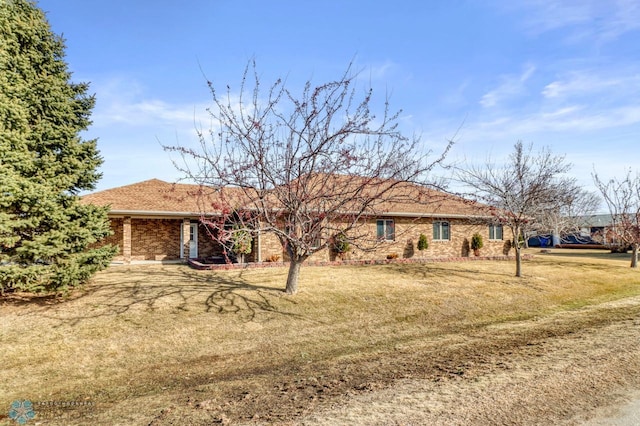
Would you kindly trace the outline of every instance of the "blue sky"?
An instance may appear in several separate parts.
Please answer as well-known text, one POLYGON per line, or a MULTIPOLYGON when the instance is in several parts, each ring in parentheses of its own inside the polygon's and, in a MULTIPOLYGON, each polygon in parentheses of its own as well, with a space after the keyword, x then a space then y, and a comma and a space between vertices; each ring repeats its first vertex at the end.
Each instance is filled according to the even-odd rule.
POLYGON ((309 79, 318 84, 338 78, 352 60, 366 83, 371 83, 379 105, 389 93, 392 109, 402 109, 402 127, 407 134, 420 133, 424 141, 437 152, 457 132, 456 144, 448 157, 450 161, 480 161, 505 158, 517 140, 551 148, 554 153, 565 154, 574 167, 570 173, 591 190, 593 168, 604 178, 623 175, 627 168, 640 169, 640 3, 636 0, 414 0, 410 1, 344 0, 307 1, 303 0, 153 0, 40 0, 37 5, 46 12, 53 31, 66 37, 67 59, 75 81, 88 81, 98 100, 86 138, 98 137, 104 162, 99 190, 154 178, 173 181, 181 177, 160 145, 195 144, 195 123, 206 123, 206 108, 211 102, 204 75, 218 87, 237 87, 248 60, 254 56, 264 83, 283 76, 294 91, 309 79))

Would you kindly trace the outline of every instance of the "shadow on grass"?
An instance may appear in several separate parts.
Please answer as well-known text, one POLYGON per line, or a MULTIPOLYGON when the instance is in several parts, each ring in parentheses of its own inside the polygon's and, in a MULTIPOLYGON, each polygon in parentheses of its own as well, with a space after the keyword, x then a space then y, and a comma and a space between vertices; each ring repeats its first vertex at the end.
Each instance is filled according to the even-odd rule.
POLYGON ((554 262, 554 257, 564 259, 570 260, 572 264, 578 266, 595 270, 604 270, 623 267, 629 268, 631 257, 631 253, 612 253, 608 251, 590 252, 577 250, 565 251, 559 251, 553 250, 547 253, 535 254, 544 261, 550 262, 554 262), (593 260, 601 260, 606 262, 601 263, 597 262, 593 262, 593 260))
POLYGON ((71 326, 87 319, 121 315, 134 312, 144 312, 163 311, 169 314, 189 311, 214 313, 222 315, 233 315, 246 322, 267 320, 271 315, 280 315, 296 317, 300 316, 283 310, 277 301, 296 302, 285 296, 282 290, 249 282, 243 277, 226 273, 204 273, 181 267, 164 267, 160 268, 136 268, 128 275, 126 270, 108 270, 99 278, 83 288, 74 290, 65 297, 52 295, 44 296, 15 295, 4 299, 3 304, 25 307, 24 315, 38 314, 71 326))
MULTIPOLYGON (((473 263, 458 263, 455 268, 441 266, 439 263, 426 263, 422 264, 391 264, 383 266, 395 274, 417 277, 427 280, 439 279, 440 278, 449 280, 452 278, 456 279, 471 280, 477 279, 478 275, 478 271, 473 267, 473 263)), ((501 279, 514 277, 512 272, 492 271, 483 270, 482 275, 484 278, 489 277, 496 277, 501 279)), ((515 262, 513 266, 515 269, 515 262)))
POLYGON ((551 249, 546 252, 541 252, 540 255, 553 256, 557 256, 567 258, 581 258, 620 261, 631 261, 631 252, 623 253, 613 253, 609 250, 587 251, 577 249, 571 250, 563 250, 551 249))

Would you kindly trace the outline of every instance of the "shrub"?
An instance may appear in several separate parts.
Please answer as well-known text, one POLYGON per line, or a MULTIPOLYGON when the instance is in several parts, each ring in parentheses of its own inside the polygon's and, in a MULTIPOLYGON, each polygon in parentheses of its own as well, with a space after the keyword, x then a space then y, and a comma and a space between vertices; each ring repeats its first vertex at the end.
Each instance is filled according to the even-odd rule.
POLYGON ((427 237, 426 235, 421 233, 419 237, 419 238, 417 246, 418 250, 422 251, 427 249, 429 245, 428 242, 427 237))
POLYGON ((472 237, 471 242, 471 249, 475 251, 481 249, 483 246, 483 241, 482 237, 479 233, 475 233, 472 237))
POLYGON ((335 236, 333 242, 332 247, 335 252, 339 254, 347 253, 350 249, 350 245, 348 241, 347 236, 342 233, 335 236))
POLYGON ((231 249, 232 253, 236 256, 239 263, 245 263, 245 255, 251 253, 252 249, 252 238, 251 234, 248 230, 244 229, 239 226, 234 226, 229 237, 231 245, 231 249))

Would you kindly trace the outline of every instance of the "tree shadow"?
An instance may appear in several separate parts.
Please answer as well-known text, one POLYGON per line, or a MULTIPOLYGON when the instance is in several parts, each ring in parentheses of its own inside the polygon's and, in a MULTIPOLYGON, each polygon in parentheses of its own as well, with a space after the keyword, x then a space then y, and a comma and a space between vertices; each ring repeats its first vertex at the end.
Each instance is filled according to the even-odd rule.
MULTIPOLYGON (((472 268, 472 265, 466 265, 465 263, 459 264, 459 267, 454 269, 441 266, 436 262, 432 263, 400 264, 394 264, 384 265, 385 268, 389 268, 395 274, 421 278, 426 280, 441 279, 460 278, 471 281, 478 279, 478 272, 472 268)), ((498 271, 482 271, 482 277, 498 277, 501 279, 514 276, 511 273, 498 271)))
POLYGON ((198 311, 223 315, 232 315, 244 322, 260 322, 267 321, 275 315, 303 318, 297 314, 282 309, 282 301, 291 304, 297 303, 280 290, 273 287, 252 284, 241 276, 220 273, 195 271, 178 267, 161 267, 163 268, 136 269, 136 278, 129 280, 121 280, 125 275, 119 273, 114 275, 114 282, 94 282, 82 288, 74 289, 66 298, 54 295, 40 296, 17 295, 3 299, 3 304, 24 308, 24 312, 18 315, 38 315, 58 321, 63 325, 75 325, 94 318, 117 316, 135 312, 165 311, 169 314, 190 311, 198 311))
POLYGON ((553 249, 549 249, 545 252, 540 252, 541 255, 555 256, 568 258, 587 259, 594 259, 618 261, 631 261, 631 253, 613 253, 609 250, 602 250, 597 252, 593 251, 586 251, 579 249, 568 249, 572 251, 560 251, 553 249))
POLYGON ((19 291, 6 292, 0 296, 0 306, 13 306, 17 307, 26 306, 51 307, 71 300, 73 291, 67 294, 63 293, 31 293, 19 291))
POLYGON ((502 254, 506 256, 508 256, 509 255, 511 250, 513 247, 511 241, 512 240, 506 240, 503 245, 502 250, 502 254))
POLYGON ((466 238, 464 238, 461 248, 461 256, 464 257, 470 257, 471 248, 470 247, 470 243, 468 239, 466 238))
POLYGON ((414 245, 413 240, 409 239, 408 239, 403 249, 403 258, 407 259, 412 258, 414 257, 415 253, 414 245))

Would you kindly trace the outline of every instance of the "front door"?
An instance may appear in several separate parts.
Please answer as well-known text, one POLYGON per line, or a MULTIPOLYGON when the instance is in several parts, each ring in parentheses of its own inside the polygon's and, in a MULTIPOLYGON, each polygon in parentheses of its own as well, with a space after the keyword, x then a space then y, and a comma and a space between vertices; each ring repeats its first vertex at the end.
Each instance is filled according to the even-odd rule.
POLYGON ((189 258, 198 258, 198 223, 190 223, 189 242, 189 258))

